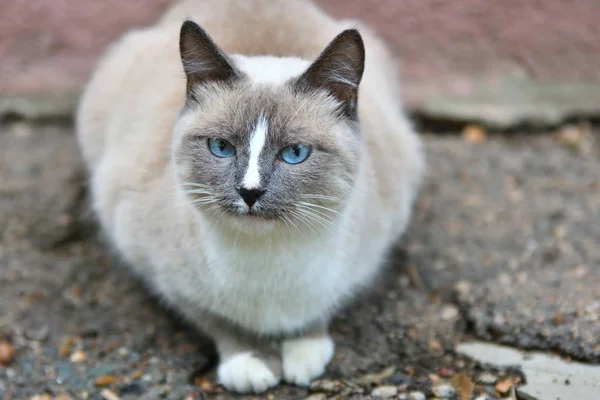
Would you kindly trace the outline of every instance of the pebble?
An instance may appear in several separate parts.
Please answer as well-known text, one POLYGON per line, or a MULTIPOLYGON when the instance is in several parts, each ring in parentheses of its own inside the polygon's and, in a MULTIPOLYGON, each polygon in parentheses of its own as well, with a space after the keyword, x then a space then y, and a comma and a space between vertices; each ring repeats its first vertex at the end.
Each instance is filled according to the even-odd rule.
POLYGON ((451 385, 447 384, 441 384, 433 388, 433 393, 438 397, 444 399, 452 398, 456 392, 456 390, 451 385))
POLYGON ((496 376, 489 373, 484 373, 477 378, 477 382, 487 385, 492 385, 496 382, 498 378, 496 376))
POLYGON ((87 360, 87 356, 86 353, 81 350, 77 350, 71 354, 70 359, 71 362, 76 363, 84 362, 87 360))
POLYGON ((323 393, 315 393, 317 394, 313 394, 305 398, 305 400, 325 400, 327 399, 327 395, 323 393))
POLYGON ((30 400, 52 400, 51 396, 47 394, 43 394, 41 395, 35 395, 30 398, 30 400))
POLYGON ((397 387, 393 386, 382 386, 375 388, 372 392, 372 396, 374 397, 385 398, 385 399, 393 397, 397 395, 398 391, 397 387))
POLYGON ((457 307, 453 306, 445 306, 442 310, 441 317, 442 315, 442 319, 446 320, 450 320, 455 318, 459 315, 459 311, 457 307))
POLYGON ((15 355, 15 351, 13 346, 9 342, 2 340, 0 340, 0 365, 5 367, 11 364, 13 360, 15 355))
POLYGON ((474 399, 475 400, 496 400, 495 398, 486 396, 484 395, 480 396, 479 396, 474 399))
POLYGON ((413 380, 411 376, 408 375, 401 372, 396 372, 389 378, 389 382, 397 385, 404 384, 408 385, 412 384, 413 380))
POLYGON ((103 389, 100 394, 105 400, 120 400, 119 396, 118 396, 114 393, 111 391, 107 389, 103 389))
POLYGON ((424 393, 416 391, 412 392, 410 392, 407 397, 407 400, 426 400, 426 397, 424 393))
POLYGON ((335 393, 339 392, 342 388, 342 383, 337 381, 325 380, 319 380, 312 383, 310 387, 311 391, 319 391, 329 393, 335 393))

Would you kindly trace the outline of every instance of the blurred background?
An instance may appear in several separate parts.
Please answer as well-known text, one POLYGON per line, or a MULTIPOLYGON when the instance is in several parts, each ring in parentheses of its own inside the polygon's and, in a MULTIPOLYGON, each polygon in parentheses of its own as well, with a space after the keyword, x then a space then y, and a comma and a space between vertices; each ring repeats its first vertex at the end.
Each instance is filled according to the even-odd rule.
MULTIPOLYGON (((326 400, 354 398, 497 400, 565 399, 598 400, 600 391, 600 48, 600 0, 318 0, 332 15, 367 21, 389 44, 399 59, 405 99, 427 151, 427 175, 409 229, 393 256, 391 266, 369 294, 338 315, 331 328, 338 349, 327 373, 308 390, 283 385, 266 398, 326 400)), ((214 353, 210 343, 166 309, 119 263, 103 240, 91 211, 87 180, 71 119, 80 92, 104 48, 129 28, 151 25, 170 4, 171 0, 0 0, 0 400, 241 399, 223 392, 214 376, 214 353)))
MULTIPOLYGON (((600 107, 600 2, 596 0, 513 0, 493 1, 465 0, 444 1, 440 0, 317 0, 325 9, 335 16, 359 18, 369 23, 391 46, 400 59, 407 105, 413 112, 436 118, 479 119, 502 128, 520 122, 555 123, 566 117, 598 115, 600 107)), ((149 25, 173 0, 1 0, 0 36, 0 112, 15 111, 28 115, 69 113, 78 93, 103 49, 130 27, 149 25)))

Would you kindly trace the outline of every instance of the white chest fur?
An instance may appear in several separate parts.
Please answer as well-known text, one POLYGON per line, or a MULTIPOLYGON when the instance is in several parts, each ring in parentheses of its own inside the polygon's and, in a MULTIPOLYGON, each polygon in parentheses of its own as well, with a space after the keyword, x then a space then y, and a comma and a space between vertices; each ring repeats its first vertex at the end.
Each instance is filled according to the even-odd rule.
POLYGON ((216 245, 206 250, 208 265, 205 273, 209 275, 212 285, 207 305, 210 309, 256 331, 265 333, 300 329, 310 322, 330 313, 335 305, 339 302, 341 293, 348 289, 343 282, 349 281, 343 276, 345 269, 341 267, 344 259, 334 238, 314 238, 316 239, 290 242, 282 239, 276 243, 265 239, 249 244, 228 246, 216 245))

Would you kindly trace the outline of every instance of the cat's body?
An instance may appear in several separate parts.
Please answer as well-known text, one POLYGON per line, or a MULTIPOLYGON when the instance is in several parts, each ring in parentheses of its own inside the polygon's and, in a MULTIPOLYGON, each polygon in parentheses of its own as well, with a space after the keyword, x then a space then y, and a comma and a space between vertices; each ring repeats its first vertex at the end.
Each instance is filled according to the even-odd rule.
POLYGON ((376 276, 388 249, 404 231, 422 175, 423 161, 420 143, 402 112, 393 61, 380 41, 365 28, 360 28, 367 54, 363 75, 360 54, 362 42, 355 32, 342 35, 322 63, 326 66, 350 56, 347 71, 333 71, 323 66, 305 73, 332 38, 356 23, 335 21, 305 1, 265 0, 195 0, 174 6, 155 27, 128 33, 105 56, 85 92, 77 118, 78 136, 90 173, 94 207, 109 238, 135 271, 172 305, 215 339, 222 358, 218 376, 226 387, 240 391, 262 391, 278 382, 281 371, 279 355, 273 358, 251 338, 282 337, 283 376, 292 383, 305 384, 321 373, 334 352, 325 327, 333 312, 376 276), (230 57, 221 57, 202 32, 189 25, 181 31, 181 58, 179 45, 181 24, 186 17, 198 22, 230 57), (306 142, 311 156, 295 165, 281 161, 281 157, 297 157, 305 148, 290 146, 306 142), (333 98, 321 89, 332 82, 320 78, 336 79, 333 98), (360 81, 357 118, 354 114, 356 89, 360 81), (249 192, 255 193, 261 187, 260 198, 248 200, 249 192), (209 139, 194 137, 210 130, 209 139))

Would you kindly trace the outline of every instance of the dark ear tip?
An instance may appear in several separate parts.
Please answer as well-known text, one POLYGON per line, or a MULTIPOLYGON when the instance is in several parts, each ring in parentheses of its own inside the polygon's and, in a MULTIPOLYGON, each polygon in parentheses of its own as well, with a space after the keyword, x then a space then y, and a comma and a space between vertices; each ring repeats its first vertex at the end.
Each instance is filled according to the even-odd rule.
POLYGON ((361 35, 358 29, 354 28, 350 28, 343 31, 339 36, 343 38, 355 41, 358 45, 364 46, 364 43, 361 35))
POLYGON ((350 28, 343 31, 338 35, 335 41, 339 43, 340 42, 352 43, 360 54, 360 56, 363 60, 365 56, 365 47, 363 39, 358 29, 354 28, 350 28))
POLYGON ((187 19, 182 23, 180 32, 181 34, 186 33, 188 33, 194 31, 198 32, 198 31, 202 32, 202 28, 196 23, 189 19, 187 19))

